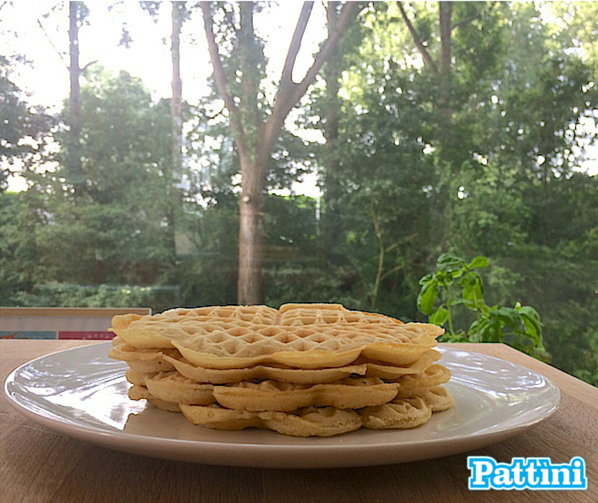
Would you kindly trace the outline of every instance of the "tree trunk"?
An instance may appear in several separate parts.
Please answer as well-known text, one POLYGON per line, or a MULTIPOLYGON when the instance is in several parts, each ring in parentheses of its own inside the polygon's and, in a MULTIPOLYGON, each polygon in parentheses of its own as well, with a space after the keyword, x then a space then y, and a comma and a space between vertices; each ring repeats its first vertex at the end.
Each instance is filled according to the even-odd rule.
POLYGON ((439 21, 441 44, 440 77, 440 89, 442 104, 441 102, 442 112, 450 125, 453 113, 451 103, 451 83, 452 75, 451 68, 452 64, 451 59, 452 18, 453 7, 452 2, 441 1, 439 4, 439 21))
MULTIPOLYGON (((339 154, 338 150, 340 103, 339 97, 340 83, 340 62, 338 61, 339 51, 337 45, 332 52, 326 63, 323 74, 326 87, 326 112, 324 129, 323 133, 326 140, 325 146, 324 171, 324 200, 322 220, 323 235, 322 239, 324 252, 329 262, 336 263, 335 245, 341 237, 341 216, 338 200, 341 192, 339 181, 339 154)), ((338 2, 328 2, 327 17, 328 35, 330 36, 336 29, 339 15, 338 10, 338 2)))
POLYGON ((442 212, 444 221, 443 232, 440 243, 442 248, 448 248, 453 231, 455 192, 456 188, 454 182, 459 166, 455 166, 451 160, 457 159, 459 146, 454 137, 454 130, 452 126, 453 118, 452 91, 452 63, 451 56, 453 3, 442 0, 439 4, 439 27, 441 44, 439 84, 440 108, 441 141, 439 145, 439 156, 441 165, 449 170, 444 176, 444 182, 440 186, 441 195, 440 199, 444 201, 442 212))
POLYGON ((274 144, 279 135, 283 125, 282 121, 269 121, 259 128, 260 143, 251 155, 245 150, 240 148, 241 171, 242 177, 242 190, 240 198, 239 255, 238 304, 259 304, 263 302, 262 287, 263 245, 261 224, 263 212, 264 195, 268 164, 274 144))
POLYGON ((176 255, 176 223, 177 191, 176 184, 181 181, 183 160, 182 153, 183 142, 182 129, 182 87, 180 51, 180 35, 185 15, 185 2, 172 2, 171 23, 171 31, 172 95, 170 104, 171 120, 171 161, 170 172, 166 174, 167 189, 169 193, 166 214, 168 225, 167 234, 168 244, 174 262, 176 255))
POLYGON ((397 3, 404 21, 413 39, 415 45, 421 54, 426 66, 438 80, 438 102, 436 106, 438 115, 438 156, 440 168, 440 179, 438 183, 440 194, 436 199, 438 205, 435 214, 439 220, 432 228, 441 229, 441 233, 438 239, 439 245, 442 249, 447 246, 452 232, 453 210, 455 169, 449 160, 457 158, 452 154, 460 147, 453 137, 454 133, 452 125, 453 118, 452 87, 452 29, 453 2, 442 1, 438 3, 438 17, 440 37, 440 52, 439 61, 435 62, 419 37, 404 8, 401 1, 397 3))
POLYGON ((241 155, 242 189, 240 200, 239 252, 238 295, 238 304, 258 304, 262 302, 262 292, 261 273, 263 261, 263 252, 261 222, 261 217, 263 210, 263 184, 258 175, 263 170, 247 154, 241 155))
POLYGON ((173 177, 180 180, 182 168, 182 87, 180 60, 180 35, 185 13, 185 2, 172 2, 172 21, 171 44, 172 78, 172 97, 170 105, 171 112, 172 156, 173 177))
POLYGON ((81 123, 80 82, 81 69, 79 59, 79 29, 81 16, 80 9, 81 7, 79 2, 69 2, 69 52, 70 56, 69 73, 70 83, 69 106, 69 133, 66 164, 75 190, 75 194, 79 194, 83 183, 80 149, 81 123))

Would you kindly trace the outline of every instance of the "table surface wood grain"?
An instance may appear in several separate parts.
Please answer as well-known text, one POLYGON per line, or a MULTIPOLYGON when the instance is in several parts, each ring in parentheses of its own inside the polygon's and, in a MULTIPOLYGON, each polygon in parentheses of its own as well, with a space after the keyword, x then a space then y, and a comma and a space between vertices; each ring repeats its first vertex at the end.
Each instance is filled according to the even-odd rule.
MULTIPOLYGON (((158 459, 113 451, 54 433, 26 418, 12 407, 2 392, 0 396, 0 502, 189 502, 302 502, 423 502, 427 503, 531 501, 598 502, 598 389, 507 346, 498 344, 452 344, 464 349, 498 357, 527 367, 552 380, 562 391, 562 405, 555 414, 532 429, 508 440, 479 450, 437 459, 396 465, 341 469, 259 469, 203 465, 158 459), (466 461, 468 455, 488 455, 500 462, 510 462, 512 457, 549 457, 555 463, 568 463, 573 456, 585 458, 589 488, 585 491, 469 491, 467 487, 468 471, 466 461)), ((57 351, 93 343, 84 341, 0 340, 0 377, 3 381, 12 370, 31 359, 57 351)))

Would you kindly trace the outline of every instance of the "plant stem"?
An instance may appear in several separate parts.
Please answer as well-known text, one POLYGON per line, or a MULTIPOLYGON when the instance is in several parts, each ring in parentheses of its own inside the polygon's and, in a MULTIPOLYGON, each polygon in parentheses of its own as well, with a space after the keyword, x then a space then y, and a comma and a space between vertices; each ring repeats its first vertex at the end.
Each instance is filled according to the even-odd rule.
POLYGON ((482 309, 479 307, 478 303, 479 299, 477 297, 475 287, 473 290, 474 303, 476 310, 476 319, 477 323, 476 326, 478 331, 479 331, 480 321, 482 309))
POLYGON ((451 335, 452 336, 456 335, 454 333, 452 321, 451 300, 449 287, 448 286, 446 287, 447 303, 448 319, 449 327, 449 331, 451 335))

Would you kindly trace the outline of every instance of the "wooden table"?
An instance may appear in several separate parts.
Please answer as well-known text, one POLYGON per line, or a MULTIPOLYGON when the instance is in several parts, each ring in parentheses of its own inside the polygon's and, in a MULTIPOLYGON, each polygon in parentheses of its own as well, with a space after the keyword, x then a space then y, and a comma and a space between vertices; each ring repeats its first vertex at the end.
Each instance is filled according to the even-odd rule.
MULTIPOLYGON (((432 503, 516 501, 598 502, 598 389, 501 344, 459 344, 454 346, 502 358, 525 366, 551 379, 562 391, 562 406, 554 415, 533 429, 504 442, 476 451, 433 460, 378 467, 312 470, 233 468, 169 461, 123 453, 92 445, 53 433, 26 418, 10 406, 4 394, 0 394, 0 502, 129 502, 285 502, 419 502, 432 503), (510 462, 512 457, 550 457, 553 463, 568 463, 573 456, 582 456, 586 461, 589 486, 588 491, 492 491, 470 492, 467 487, 469 472, 466 465, 467 455, 488 455, 501 462, 510 462)), ((84 341, 53 341, 1 340, 0 345, 0 377, 2 382, 13 369, 31 359, 59 350, 90 344, 84 341)))

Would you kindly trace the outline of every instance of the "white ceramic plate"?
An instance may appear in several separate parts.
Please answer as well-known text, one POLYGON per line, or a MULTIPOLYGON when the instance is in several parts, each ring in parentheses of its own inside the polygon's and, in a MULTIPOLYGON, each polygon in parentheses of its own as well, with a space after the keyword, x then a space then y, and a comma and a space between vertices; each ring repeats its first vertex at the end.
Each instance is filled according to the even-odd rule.
POLYGON ((128 384, 124 377, 127 364, 108 358, 110 342, 68 350, 44 356, 23 365, 11 373, 5 382, 4 391, 10 402, 30 419, 64 435, 110 448, 144 455, 185 461, 234 466, 304 468, 358 466, 407 462, 444 456, 479 448, 505 439, 533 427, 556 411, 560 402, 560 390, 546 378, 519 365, 485 355, 439 346, 443 356, 440 362, 453 372, 447 387, 455 398, 455 406, 448 411, 434 414, 429 422, 417 429, 376 431, 364 429, 330 438, 303 438, 287 437, 271 431, 251 429, 237 432, 212 430, 192 425, 180 414, 166 412, 127 398, 128 384))

